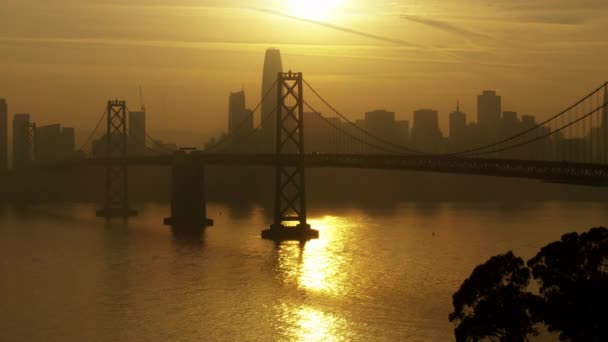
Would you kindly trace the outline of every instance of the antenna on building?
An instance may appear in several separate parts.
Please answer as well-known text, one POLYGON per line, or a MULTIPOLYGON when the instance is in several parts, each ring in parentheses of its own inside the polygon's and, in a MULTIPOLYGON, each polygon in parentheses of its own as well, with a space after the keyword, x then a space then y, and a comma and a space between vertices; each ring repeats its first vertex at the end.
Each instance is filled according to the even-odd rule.
POLYGON ((459 112, 460 112, 459 99, 457 99, 457 104, 456 111, 459 112))
POLYGON ((144 112, 146 111, 145 106, 143 103, 143 92, 141 84, 139 87, 140 103, 141 110, 144 112))

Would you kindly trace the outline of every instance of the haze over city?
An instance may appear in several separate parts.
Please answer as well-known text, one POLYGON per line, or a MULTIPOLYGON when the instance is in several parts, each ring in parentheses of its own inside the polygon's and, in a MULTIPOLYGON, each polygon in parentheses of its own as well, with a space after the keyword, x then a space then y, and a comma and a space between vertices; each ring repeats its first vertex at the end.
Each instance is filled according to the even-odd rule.
POLYGON ((285 68, 301 71, 339 108, 354 119, 371 110, 384 109, 396 112, 397 118, 410 119, 415 108, 432 108, 439 111, 441 129, 447 134, 447 116, 459 98, 463 110, 474 121, 476 96, 484 89, 496 89, 503 97, 503 108, 544 118, 554 113, 602 81, 607 71, 608 47, 603 33, 608 29, 608 23, 604 19, 608 5, 602 0, 568 1, 497 1, 481 3, 477 1, 338 1, 311 2, 308 9, 298 1, 114 1, 8 1, 1 3, 0 43, 0 94, 8 99, 12 113, 31 113, 39 124, 61 122, 79 129, 92 128, 109 98, 126 99, 132 108, 139 105, 139 86, 143 87, 150 131, 185 144, 203 143, 181 132, 203 133, 207 138, 226 130, 227 93, 245 88, 251 108, 259 101, 264 50, 269 47, 281 48, 285 68))
POLYGON ((0 11, 0 341, 499 341, 608 341, 608 137, 608 2, 604 0, 403 0, 129 0, 1 0, 0 11))

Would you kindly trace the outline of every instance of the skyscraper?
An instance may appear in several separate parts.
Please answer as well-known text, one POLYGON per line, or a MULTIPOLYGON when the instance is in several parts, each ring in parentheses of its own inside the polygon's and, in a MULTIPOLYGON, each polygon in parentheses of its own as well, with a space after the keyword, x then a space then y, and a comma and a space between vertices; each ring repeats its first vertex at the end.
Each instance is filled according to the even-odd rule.
POLYGON ((467 131, 466 114, 460 110, 459 104, 457 104, 456 110, 450 114, 449 118, 450 134, 450 141, 452 149, 458 151, 463 148, 467 139, 467 131))
POLYGON ((37 161, 46 162, 62 159, 61 152, 61 124, 52 124, 50 125, 40 126, 36 128, 36 138, 34 142, 35 143, 36 157, 37 161))
POLYGON ((535 117, 532 115, 522 115, 521 120, 522 126, 523 124, 524 129, 529 129, 534 127, 537 125, 535 117))
POLYGON ((129 132, 129 153, 133 155, 144 155, 146 151, 146 111, 138 111, 136 112, 129 112, 129 124, 128 128, 129 132))
POLYGON ((483 131, 483 135, 486 140, 493 140, 497 138, 498 132, 500 126, 502 109, 501 108, 501 97, 497 95, 495 91, 491 90, 487 90, 477 97, 477 119, 478 127, 483 131))
POLYGON ((401 146, 407 146, 409 145, 410 133, 410 126, 409 121, 405 120, 396 120, 395 122, 396 128, 396 132, 397 136, 396 139, 396 143, 401 146))
POLYGON ((61 153, 62 158, 70 158, 74 156, 75 150, 75 129, 68 127, 63 127, 61 133, 61 150, 60 155, 61 153))
POLYGON ((502 115, 502 123, 500 131, 500 137, 509 137, 514 135, 522 131, 521 124, 518 118, 518 113, 513 111, 505 111, 502 115))
POLYGON ((0 99, 0 174, 8 169, 8 108, 7 103, 5 99, 0 99))
MULTIPOLYGON (((395 118, 395 113, 384 110, 377 110, 365 113, 365 129, 374 136, 381 137, 386 141, 390 141, 392 143, 398 143, 397 128, 395 118)), ((370 149, 368 152, 379 153, 381 152, 375 149, 370 149)))
POLYGON ((13 121, 13 167, 18 168, 27 165, 31 161, 30 156, 30 114, 15 114, 13 121))
POLYGON ((34 140, 36 155, 35 154, 36 161, 43 162, 48 162, 68 159, 74 156, 75 144, 75 132, 74 128, 62 128, 60 124, 52 124, 50 125, 40 126, 35 128, 35 140, 34 140))
POLYGON ((262 86, 262 96, 263 100, 261 108, 261 117, 263 121, 262 126, 262 134, 264 141, 264 151, 274 151, 274 145, 276 130, 276 113, 272 112, 276 110, 278 100, 276 88, 272 89, 278 77, 278 73, 283 71, 280 49, 268 49, 265 56, 262 86), (270 91, 269 95, 264 100, 264 96, 270 91))
POLYGON ((250 112, 246 108, 246 99, 244 91, 231 93, 229 97, 229 106, 228 129, 229 134, 236 134, 241 135, 245 134, 253 129, 253 117, 250 112))
POLYGON ((414 111, 414 117, 412 133, 412 139, 415 146, 419 149, 426 152, 439 152, 441 145, 442 135, 439 128, 438 117, 438 112, 430 109, 422 109, 414 111))

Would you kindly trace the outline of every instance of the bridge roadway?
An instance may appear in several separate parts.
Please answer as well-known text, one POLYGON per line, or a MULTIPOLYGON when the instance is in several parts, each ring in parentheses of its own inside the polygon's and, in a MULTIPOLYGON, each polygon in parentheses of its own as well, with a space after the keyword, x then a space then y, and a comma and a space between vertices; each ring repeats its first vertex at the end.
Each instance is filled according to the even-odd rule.
MULTIPOLYGON (((274 154, 222 154, 194 152, 190 156, 204 165, 274 166, 278 164, 286 166, 297 166, 300 162, 306 168, 344 168, 398 170, 507 177, 534 179, 550 182, 578 184, 594 186, 608 186, 608 165, 557 161, 518 160, 508 159, 474 158, 434 155, 413 156, 405 155, 349 154, 331 154, 313 153, 302 156, 295 154, 284 154, 278 157, 274 154)), ((101 159, 95 158, 33 165, 33 169, 46 168, 102 167, 110 164, 119 164, 125 162, 122 158, 108 159, 101 159)), ((126 161, 128 165, 139 166, 151 165, 170 166, 174 163, 175 155, 169 154, 157 156, 128 157, 126 161)))

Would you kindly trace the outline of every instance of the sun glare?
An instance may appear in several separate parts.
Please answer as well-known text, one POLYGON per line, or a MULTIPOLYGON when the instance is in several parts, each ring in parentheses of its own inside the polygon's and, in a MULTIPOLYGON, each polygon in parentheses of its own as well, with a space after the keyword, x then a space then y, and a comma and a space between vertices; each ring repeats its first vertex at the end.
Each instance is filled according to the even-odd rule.
POLYGON ((342 0, 288 0, 290 13, 291 14, 298 17, 314 20, 326 20, 331 19, 332 16, 338 8, 342 0))

